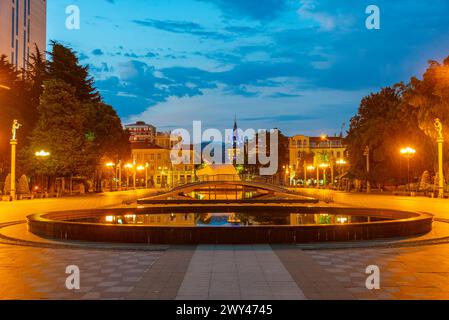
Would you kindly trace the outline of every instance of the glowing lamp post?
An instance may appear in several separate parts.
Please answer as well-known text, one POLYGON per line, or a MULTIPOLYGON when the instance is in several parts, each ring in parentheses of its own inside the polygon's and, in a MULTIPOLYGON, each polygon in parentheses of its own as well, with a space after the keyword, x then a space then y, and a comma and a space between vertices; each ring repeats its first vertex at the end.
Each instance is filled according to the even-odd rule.
POLYGON ((307 181, 307 171, 309 171, 313 172, 315 169, 315 167, 311 165, 307 166, 306 165, 305 176, 304 185, 306 185, 307 181))
POLYGON ((118 177, 117 182, 117 190, 120 191, 122 190, 122 163, 120 159, 116 167, 116 176, 118 177))
POLYGON ((135 167, 134 166, 134 165, 130 163, 126 163, 124 167, 125 167, 127 176, 126 184, 127 190, 129 187, 129 170, 135 167))
MULTIPOLYGON (((44 150, 42 150, 35 153, 36 158, 43 160, 49 157, 50 155, 50 153, 44 150)), ((46 187, 43 185, 45 184, 44 179, 44 174, 42 171, 42 196, 44 196, 44 194, 46 187)))
POLYGON ((343 172, 342 168, 347 165, 347 161, 346 161, 343 159, 338 159, 336 162, 336 163, 339 168, 339 172, 340 178, 338 183, 338 187, 340 190, 341 186, 341 177, 342 179, 341 175, 343 174, 343 172))
POLYGON ((410 147, 406 147, 406 148, 401 149, 400 153, 406 157, 407 159, 407 180, 408 182, 407 186, 407 190, 410 191, 410 158, 414 155, 416 154, 416 150, 410 147))
MULTIPOLYGON (((106 167, 110 169, 114 168, 115 167, 115 163, 111 162, 109 162, 105 164, 106 167)), ((112 182, 111 180, 110 187, 111 192, 112 190, 112 182)), ((114 177, 116 181, 116 177, 114 173, 114 177)))
POLYGON ((50 153, 43 150, 40 151, 35 153, 35 156, 41 158, 46 158, 50 156, 50 153))
POLYGON ((326 169, 330 166, 326 163, 323 163, 319 165, 319 169, 320 167, 323 171, 323 186, 326 186, 327 181, 326 180, 326 169))
POLYGON ((136 170, 139 172, 141 172, 145 170, 145 166, 141 165, 139 166, 137 166, 136 170))
POLYGON ((148 173, 149 165, 147 162, 145 165, 145 187, 148 188, 148 173))
POLYGON ((364 155, 366 158, 366 166, 367 178, 366 185, 367 189, 367 193, 369 193, 371 192, 370 179, 370 147, 368 146, 367 145, 364 151, 364 155))

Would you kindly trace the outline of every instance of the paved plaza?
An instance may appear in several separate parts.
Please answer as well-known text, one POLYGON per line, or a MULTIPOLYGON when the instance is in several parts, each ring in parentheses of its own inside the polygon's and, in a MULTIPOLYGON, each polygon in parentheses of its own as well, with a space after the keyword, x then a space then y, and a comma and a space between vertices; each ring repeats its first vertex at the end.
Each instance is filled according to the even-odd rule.
MULTIPOLYGON (((449 299, 449 242, 442 241, 434 245, 407 245, 392 247, 328 249, 287 245, 251 245, 239 246, 221 245, 138 247, 105 246, 101 247, 77 246, 66 248, 59 246, 16 243, 0 237, 0 299, 179 299, 183 300, 200 299, 298 300, 311 299, 449 299), (69 264, 79 266, 81 278, 80 290, 71 291, 66 288, 66 268, 69 264), (380 290, 367 290, 365 283, 368 276, 365 272, 368 265, 377 265, 380 269, 380 290)), ((23 221, 26 215, 37 212, 60 210, 62 206, 66 209, 80 209, 122 206, 123 202, 143 194, 121 193, 74 198, 25 201, 12 203, 0 202, 0 223, 11 221, 23 221)), ((442 219, 449 219, 449 201, 434 199, 376 196, 337 193, 334 197, 337 205, 350 203, 354 206, 370 206, 375 204, 394 209, 412 209, 430 212, 442 219)), ((0 229, 0 234, 15 235, 25 228, 19 224, 12 229, 0 229)))

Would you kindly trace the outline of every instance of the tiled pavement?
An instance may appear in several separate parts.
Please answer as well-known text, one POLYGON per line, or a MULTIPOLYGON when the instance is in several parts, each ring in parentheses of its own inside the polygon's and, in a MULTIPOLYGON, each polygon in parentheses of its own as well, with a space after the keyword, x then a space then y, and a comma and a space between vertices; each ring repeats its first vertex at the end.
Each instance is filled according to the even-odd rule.
POLYGON ((394 248, 372 249, 311 251, 306 252, 328 273, 332 273, 335 279, 358 299, 449 299, 449 244, 409 248, 394 248), (380 290, 368 291, 363 287, 366 279, 365 268, 370 265, 377 265, 380 269, 380 290))
POLYGON ((303 251, 294 246, 193 246, 171 247, 165 251, 154 251, 66 249, 55 249, 0 245, 0 299, 224 299, 242 299, 257 300, 280 299, 449 299, 449 244, 408 248, 383 248, 303 251), (78 265, 81 272, 81 288, 78 292, 65 289, 65 268, 69 265, 78 265), (365 289, 366 267, 373 264, 379 266, 381 274, 381 289, 372 291, 365 289))
POLYGON ((176 298, 179 289, 184 278, 193 254, 195 251, 195 247, 189 246, 174 246, 159 257, 152 267, 145 272, 137 285, 130 292, 126 297, 128 299, 155 299, 172 300, 176 298))
POLYGON ((123 298, 141 282, 144 275, 162 254, 161 252, 123 251, 111 251, 48 249, 14 246, 0 245, 0 299, 116 299, 123 298), (65 281, 68 276, 65 272, 68 265, 75 265, 79 267, 81 276, 81 289, 77 291, 70 291, 65 288, 65 281))
POLYGON ((183 282, 178 292, 177 299, 184 300, 188 299, 203 300, 209 299, 214 300, 238 299, 249 300, 268 300, 272 299, 295 300, 306 299, 303 293, 269 245, 239 246, 224 246, 203 245, 198 247, 192 259, 183 282))
MULTIPOLYGON (((300 250, 294 246, 222 246, 172 247, 165 251, 72 249, 54 249, 0 244, 0 299, 229 299, 359 299, 449 299, 449 244, 413 247, 329 250, 300 250), (78 292, 65 289, 65 268, 69 265, 78 265, 81 272, 81 288, 78 292), (365 288, 365 270, 368 265, 378 265, 381 273, 381 290, 370 291, 365 288)), ((432 201, 415 198, 365 197, 359 195, 335 194, 337 202, 366 206, 383 203, 386 207, 417 210, 422 207, 442 218, 447 218, 449 202, 432 201)), ((44 199, 27 202, 0 203, 0 214, 0 222, 23 220, 26 215, 38 211, 51 211, 60 209, 60 199, 44 199)), ((65 209, 94 208, 119 205, 122 200, 134 195, 128 193, 118 193, 97 197, 63 198, 65 209)))

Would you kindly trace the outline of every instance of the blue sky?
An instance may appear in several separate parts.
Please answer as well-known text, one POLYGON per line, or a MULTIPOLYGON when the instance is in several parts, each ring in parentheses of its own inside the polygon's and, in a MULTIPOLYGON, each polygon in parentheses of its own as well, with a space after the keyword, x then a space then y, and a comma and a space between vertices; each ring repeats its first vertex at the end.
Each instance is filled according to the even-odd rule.
POLYGON ((278 128, 290 135, 302 133, 313 135, 339 133, 342 122, 347 124, 356 111, 361 98, 372 91, 399 81, 407 81, 411 75, 421 76, 429 59, 440 60, 449 55, 449 0, 439 0, 204 0, 48 0, 48 39, 59 41, 70 46, 78 52, 84 64, 89 64, 97 85, 106 101, 114 106, 125 123, 140 120, 152 123, 162 130, 177 128, 190 128, 193 120, 202 120, 205 127, 231 128, 235 113, 242 128, 278 128), (369 30, 365 28, 366 6, 374 3, 381 9, 381 30, 369 30), (66 7, 73 4, 79 6, 81 14, 81 27, 78 31, 65 29, 66 7))

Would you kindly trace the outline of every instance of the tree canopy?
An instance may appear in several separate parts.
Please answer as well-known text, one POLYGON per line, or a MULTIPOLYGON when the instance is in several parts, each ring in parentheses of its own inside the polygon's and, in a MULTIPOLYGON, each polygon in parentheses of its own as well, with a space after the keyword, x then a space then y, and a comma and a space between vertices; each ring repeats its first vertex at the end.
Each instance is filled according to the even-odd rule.
MULTIPOLYGON (((130 153, 128 136, 123 130, 121 121, 113 107, 104 103, 86 66, 81 65, 75 51, 57 42, 52 42, 52 48, 49 54, 50 59, 46 61, 38 48, 31 57, 28 68, 20 72, 7 62, 6 57, 0 57, 0 84, 10 87, 12 90, 0 90, 0 102, 2 106, 2 115, 0 122, 1 136, 9 136, 12 120, 17 119, 24 125, 19 132, 19 169, 30 174, 44 174, 54 178, 59 177, 79 176, 89 178, 93 178, 99 167, 103 158, 127 161, 130 153), (51 153, 47 159, 40 159, 34 154, 42 149, 51 153)), ((7 159, 9 150, 6 139, 1 139, 0 155, 7 159)))
MULTIPOLYGON (((360 179, 369 179, 373 182, 382 185, 404 183, 406 160, 400 153, 401 148, 409 146, 418 151, 411 161, 411 170, 413 175, 418 177, 426 170, 435 174, 437 163, 437 155, 436 132, 434 125, 435 118, 440 118, 445 128, 449 128, 449 57, 441 64, 434 61, 429 61, 429 66, 421 80, 413 76, 408 84, 399 83, 390 87, 384 88, 363 98, 357 113, 352 119, 346 140, 348 147, 352 173, 360 179), (370 174, 368 178, 366 170, 366 162, 364 153, 367 145, 370 149, 370 174)), ((449 129, 444 130, 445 138, 449 140, 449 129)))

